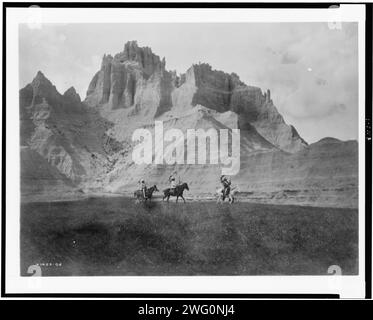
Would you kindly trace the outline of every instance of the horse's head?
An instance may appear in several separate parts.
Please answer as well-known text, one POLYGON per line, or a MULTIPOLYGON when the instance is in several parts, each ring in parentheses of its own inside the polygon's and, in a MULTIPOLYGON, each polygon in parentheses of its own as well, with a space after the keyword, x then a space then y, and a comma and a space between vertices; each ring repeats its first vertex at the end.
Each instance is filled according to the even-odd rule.
POLYGON ((189 188, 187 183, 184 183, 183 185, 184 189, 188 190, 189 192, 189 188))
POLYGON ((154 191, 159 191, 156 185, 153 186, 154 191))

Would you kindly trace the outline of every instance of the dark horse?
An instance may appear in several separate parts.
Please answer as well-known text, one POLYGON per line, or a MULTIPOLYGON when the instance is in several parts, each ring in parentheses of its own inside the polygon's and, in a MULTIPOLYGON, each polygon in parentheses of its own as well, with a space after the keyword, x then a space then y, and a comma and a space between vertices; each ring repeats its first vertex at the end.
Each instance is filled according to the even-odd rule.
POLYGON ((136 202, 139 203, 141 201, 145 201, 149 199, 150 202, 152 197, 153 192, 158 191, 157 187, 155 184, 153 187, 147 188, 145 193, 146 197, 144 199, 143 191, 141 190, 136 190, 134 193, 134 197, 136 198, 136 202))
POLYGON ((175 187, 174 191, 172 192, 169 187, 163 191, 164 193, 163 202, 166 197, 168 203, 170 196, 175 196, 177 197, 176 202, 178 202, 178 198, 181 197, 184 201, 185 204, 185 200, 183 196, 183 192, 185 189, 189 191, 189 188, 187 183, 183 183, 175 187))

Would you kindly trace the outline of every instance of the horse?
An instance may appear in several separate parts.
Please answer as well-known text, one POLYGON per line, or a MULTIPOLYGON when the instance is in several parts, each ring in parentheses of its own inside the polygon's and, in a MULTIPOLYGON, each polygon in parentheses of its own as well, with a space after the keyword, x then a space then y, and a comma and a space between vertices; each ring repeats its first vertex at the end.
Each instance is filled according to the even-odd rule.
POLYGON ((220 204, 220 203, 225 201, 226 198, 228 198, 230 204, 234 203, 235 199, 232 191, 235 189, 234 187, 229 190, 228 195, 223 188, 221 188, 217 189, 218 198, 217 199, 217 203, 220 204))
POLYGON ((146 197, 144 199, 143 191, 141 190, 137 190, 134 192, 134 196, 136 199, 136 203, 138 203, 141 201, 145 201, 145 202, 149 199, 150 202, 152 197, 153 192, 158 191, 157 186, 155 185, 151 186, 153 187, 147 188, 145 193, 146 197))
POLYGON ((187 183, 183 183, 175 187, 173 193, 171 193, 170 188, 168 188, 163 191, 164 193, 163 202, 166 197, 168 203, 169 201, 170 196, 176 196, 176 202, 178 202, 178 198, 180 197, 184 200, 184 204, 186 202, 183 196, 183 192, 185 189, 189 191, 189 188, 187 183))

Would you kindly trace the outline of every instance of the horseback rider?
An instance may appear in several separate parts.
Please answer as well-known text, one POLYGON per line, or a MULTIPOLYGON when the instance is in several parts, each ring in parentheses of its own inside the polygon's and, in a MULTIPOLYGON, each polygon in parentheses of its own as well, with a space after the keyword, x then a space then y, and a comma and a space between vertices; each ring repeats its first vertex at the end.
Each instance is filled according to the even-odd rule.
POLYGON ((229 194, 230 192, 231 180, 226 177, 225 175, 221 175, 220 180, 221 183, 223 188, 223 192, 222 190, 224 196, 230 195, 229 194))
POLYGON ((147 189, 146 184, 144 179, 140 179, 142 180, 139 180, 139 187, 143 194, 144 199, 146 199, 146 191, 147 189))
POLYGON ((177 185, 175 176, 171 175, 169 178, 170 186, 170 193, 173 194, 174 194, 175 189, 177 185))

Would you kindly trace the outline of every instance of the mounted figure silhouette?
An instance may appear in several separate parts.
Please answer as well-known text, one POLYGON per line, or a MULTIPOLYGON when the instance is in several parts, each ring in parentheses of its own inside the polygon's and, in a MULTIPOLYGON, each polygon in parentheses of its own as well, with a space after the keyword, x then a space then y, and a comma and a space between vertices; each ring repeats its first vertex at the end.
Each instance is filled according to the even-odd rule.
POLYGON ((189 192, 189 188, 187 183, 183 183, 181 184, 174 187, 176 188, 168 188, 163 191, 164 193, 163 202, 167 197, 167 203, 169 200, 170 196, 176 196, 176 202, 178 202, 178 198, 180 197, 183 199, 184 203, 186 202, 184 196, 183 198, 183 194, 184 190, 188 190, 189 192))
POLYGON ((136 202, 138 203, 141 201, 147 202, 145 201, 149 200, 150 202, 153 194, 153 192, 159 191, 156 185, 153 185, 153 186, 144 190, 136 190, 134 193, 134 197, 136 198, 136 202))

